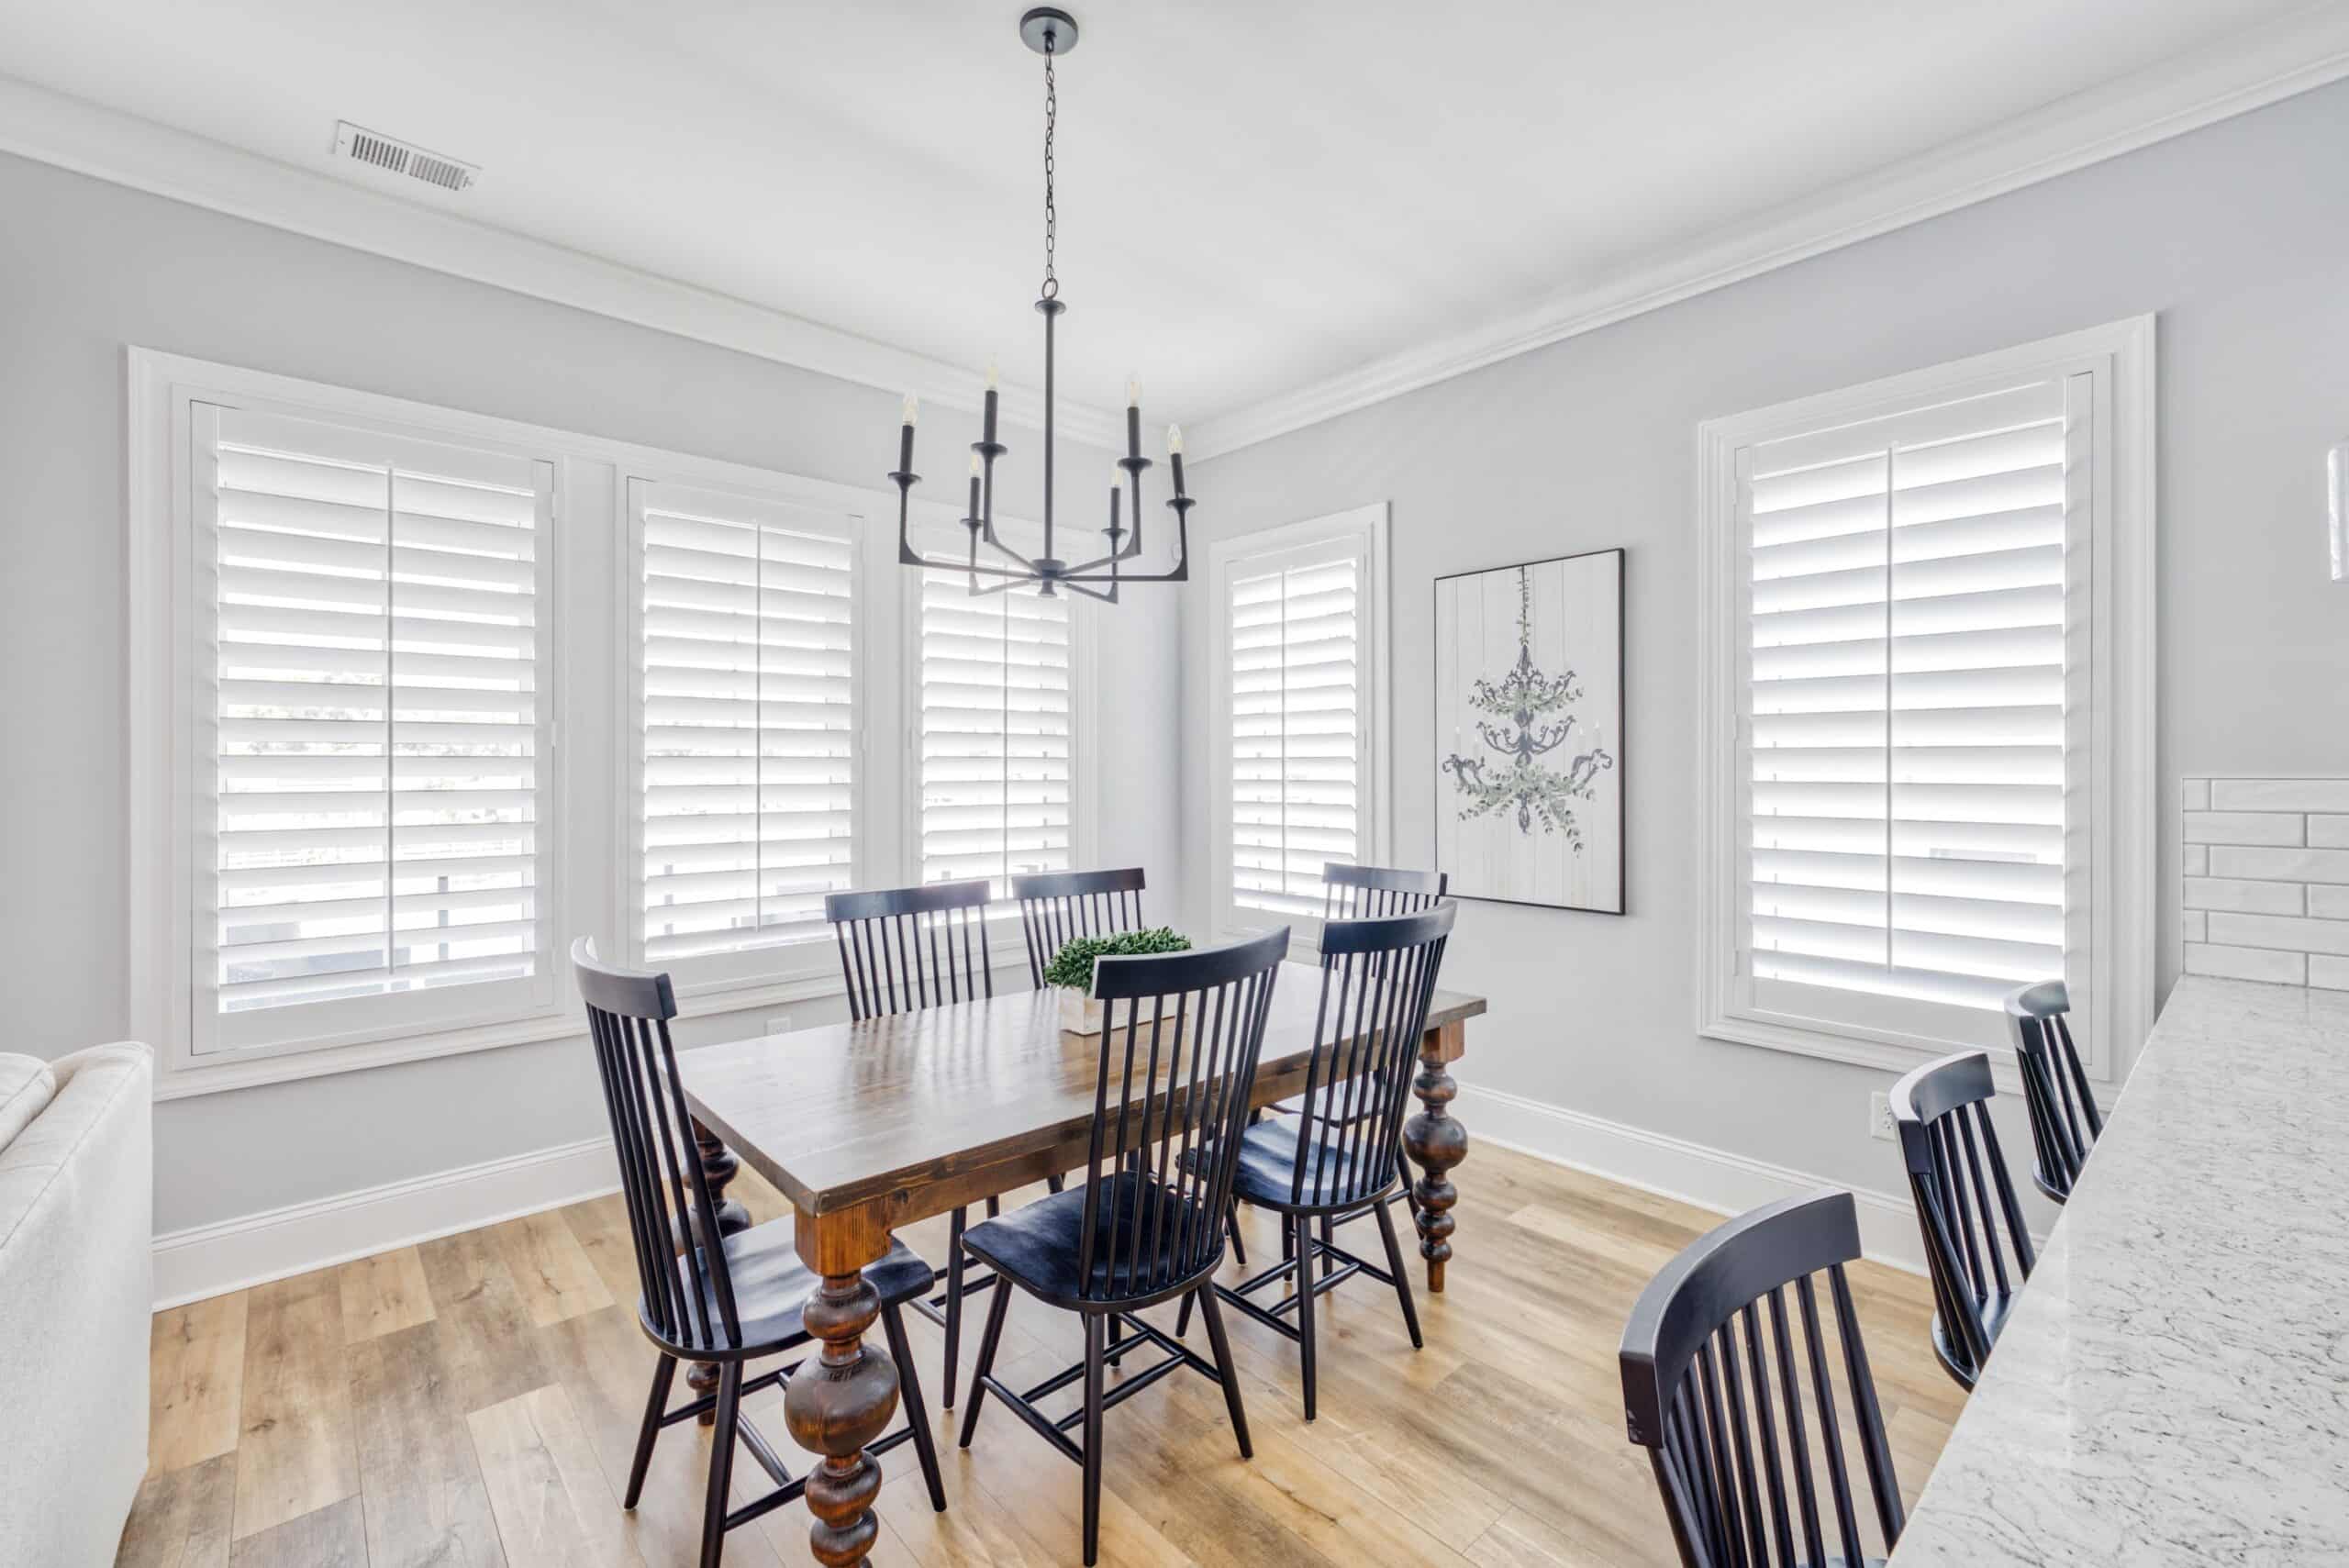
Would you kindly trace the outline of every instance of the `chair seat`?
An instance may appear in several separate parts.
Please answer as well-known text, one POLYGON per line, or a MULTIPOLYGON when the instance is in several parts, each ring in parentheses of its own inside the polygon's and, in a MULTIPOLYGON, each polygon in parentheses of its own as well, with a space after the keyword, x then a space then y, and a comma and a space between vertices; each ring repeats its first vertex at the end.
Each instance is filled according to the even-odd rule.
MULTIPOLYGON (((700 1340, 699 1320, 687 1323, 689 1340, 679 1345, 682 1351, 751 1355, 789 1348, 806 1340, 801 1313, 821 1282, 796 1253, 794 1222, 786 1218, 759 1225, 723 1239, 742 1338, 739 1353, 726 1347, 723 1319, 712 1287, 701 1296, 714 1343, 700 1340)), ((893 1240, 889 1253, 863 1272, 885 1305, 901 1305, 927 1295, 934 1277, 929 1265, 901 1241, 893 1240)), ((685 1257, 679 1256, 673 1264, 683 1294, 690 1297, 696 1287, 685 1257)), ((651 1337, 662 1340, 646 1303, 640 1298, 640 1318, 651 1337)))
POLYGON ((1097 1222, 1096 1258, 1088 1290, 1081 1275, 1082 1234, 1087 1185, 1080 1184, 968 1229, 963 1241, 968 1251, 1040 1298, 1063 1307, 1161 1296, 1185 1282, 1171 1275, 1167 1260, 1176 1249, 1177 1237, 1195 1237, 1197 1225, 1211 1222, 1196 1205, 1186 1203, 1153 1180, 1122 1172, 1104 1181, 1097 1222), (1133 1209, 1135 1184, 1146 1184, 1138 1238, 1123 1225, 1133 1209), (1119 1216, 1120 1230, 1112 1242, 1108 1229, 1111 1214, 1119 1216))
POLYGON ((1298 1122, 1267 1121, 1250 1125, 1243 1132, 1232 1191, 1240 1199, 1260 1207, 1277 1209, 1329 1207, 1338 1206, 1341 1195, 1355 1193, 1354 1169, 1356 1158, 1325 1144, 1318 1149, 1315 1168, 1308 1172, 1301 1189, 1292 1189, 1298 1155, 1298 1122))
MULTIPOLYGON (((1931 1337, 1937 1359, 1960 1385, 1971 1390, 1980 1369, 1968 1373, 1965 1357, 1960 1354, 1940 1311, 1935 1311, 1931 1321, 1931 1337)), ((1983 1325, 1990 1343, 1994 1348, 2009 1314, 2019 1299, 2019 1292, 1995 1293, 1980 1306, 1983 1325)))

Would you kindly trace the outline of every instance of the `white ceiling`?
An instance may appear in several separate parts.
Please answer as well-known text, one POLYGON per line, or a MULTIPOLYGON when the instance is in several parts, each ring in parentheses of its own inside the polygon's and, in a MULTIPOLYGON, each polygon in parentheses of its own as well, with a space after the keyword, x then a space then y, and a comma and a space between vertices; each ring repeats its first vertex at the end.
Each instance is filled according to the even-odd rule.
MULTIPOLYGON (((1108 406, 1138 369, 1152 419, 1222 414, 1609 283, 1849 182, 2304 9, 2303 0, 1497 0, 1447 6, 1414 0, 1196 0, 1177 6, 1072 0, 1085 37, 1061 72, 1061 272, 1064 286, 1063 395, 1108 406)), ((1041 62, 1015 36, 1023 0, 0 0, 0 69, 41 85, 299 167, 342 176, 328 150, 342 117, 484 166, 473 192, 425 201, 492 225, 977 370, 996 352, 1008 376, 1032 382, 1041 342, 1030 305, 1040 272, 1041 62)))

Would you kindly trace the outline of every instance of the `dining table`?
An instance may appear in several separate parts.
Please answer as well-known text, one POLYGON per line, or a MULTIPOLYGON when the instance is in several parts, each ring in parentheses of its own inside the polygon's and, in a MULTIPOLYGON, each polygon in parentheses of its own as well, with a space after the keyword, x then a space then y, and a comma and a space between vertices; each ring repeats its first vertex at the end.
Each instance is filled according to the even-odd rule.
MULTIPOLYGON (((899 1228, 1085 1166, 1104 1036, 1063 1032, 1057 992, 1029 990, 683 1051, 676 1062, 705 1173, 718 1195, 745 1162, 794 1205, 796 1252, 820 1282, 803 1317, 820 1351, 787 1381, 785 1421, 793 1440, 818 1458, 807 1484, 812 1556, 829 1568, 863 1563, 879 1529, 872 1509, 883 1475, 865 1448, 887 1429, 898 1405, 897 1373, 883 1348, 865 1342, 881 1304, 862 1270, 885 1256, 899 1228)), ((1418 1172, 1408 1190, 1430 1293, 1442 1294, 1455 1228, 1453 1171, 1467 1155, 1467 1134, 1450 1109, 1457 1086, 1448 1068, 1465 1052, 1465 1021, 1486 1011, 1483 997, 1438 989, 1427 1015, 1412 1090, 1421 1107, 1403 1126, 1403 1147, 1418 1172)), ((1284 962, 1270 1004, 1251 1102, 1259 1108, 1303 1094, 1315 1055, 1323 973, 1316 963, 1284 962)), ((740 1203, 723 1202, 721 1230, 750 1225, 740 1203)))

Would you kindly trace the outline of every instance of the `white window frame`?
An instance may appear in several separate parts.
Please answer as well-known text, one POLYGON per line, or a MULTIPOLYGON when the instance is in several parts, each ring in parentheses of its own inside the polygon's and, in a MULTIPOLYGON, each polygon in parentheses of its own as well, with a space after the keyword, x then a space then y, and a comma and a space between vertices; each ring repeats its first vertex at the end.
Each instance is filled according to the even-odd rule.
MULTIPOLYGON (((132 347, 127 349, 128 806, 129 1026, 159 1051, 155 1095, 162 1100, 582 1034, 583 1023, 562 959, 578 935, 609 945, 629 940, 631 884, 625 848, 632 840, 634 584, 627 486, 630 476, 784 499, 858 517, 858 882, 873 887, 908 884, 918 874, 918 839, 909 831, 907 769, 885 765, 919 679, 905 608, 918 576, 897 562, 895 495, 132 347), (556 463, 541 696, 553 718, 540 769, 540 938, 553 954, 550 1005, 512 1016, 369 1034, 372 1039, 195 1054, 194 756, 193 499, 188 407, 199 401, 388 427, 429 439, 528 450, 556 463)), ((810 941, 776 951, 797 962, 679 989, 690 1015, 742 1013, 841 992, 836 949, 810 941)), ((1077 854, 1095 856, 1096 614, 1077 615, 1082 680, 1072 712, 1077 854)), ((923 525, 952 523, 955 507, 915 500, 911 515, 923 525)))
MULTIPOLYGON (((1098 828, 1097 809, 1098 696, 1097 662, 1102 617, 1117 609, 1068 592, 1070 638, 1071 867, 1089 870, 1098 862, 1098 828)), ((904 583, 897 600, 901 627, 899 652, 903 673, 901 736, 902 795, 900 830, 905 847, 905 885, 912 885, 921 880, 921 589, 924 573, 909 567, 896 568, 904 583)), ((1017 919, 1019 907, 1007 897, 987 911, 990 920, 1017 919)), ((1025 523, 998 521, 996 532, 1015 541, 1030 529, 1025 523)), ((935 526, 951 508, 941 508, 930 531, 939 535, 927 548, 936 551, 946 538, 935 526)), ((920 530, 916 530, 916 548, 925 548, 920 530)), ((1032 586, 1007 591, 1033 594, 1032 586)))
MULTIPOLYGON (((1752 1004, 1745 955, 1748 859, 1743 824, 1749 768, 1745 718, 1745 549, 1737 495, 1740 451, 1763 442, 1994 390, 2024 380, 2084 374, 2093 377, 2087 578, 2090 721, 2088 865, 2066 868, 2066 884, 2087 889, 2087 984, 2073 986, 2088 1073, 2108 1084, 2121 1079, 2152 1023, 2154 950, 2154 322, 2146 315, 1702 424, 1697 430, 1700 804, 1697 1029, 1706 1037, 1901 1072, 1950 1050, 1949 1043, 1887 1028, 1772 1013, 1752 1004)), ((2003 1017, 1984 1012, 1981 1039, 2002 1084, 2017 1085, 2003 1017)))
MULTIPOLYGON (((576 1033, 555 968, 565 940, 568 865, 561 833, 570 785, 556 718, 543 721, 537 882, 541 986, 533 1003, 455 1018, 342 1030, 322 1041, 290 1041, 234 1050, 201 1050, 195 967, 197 823, 196 746, 205 727, 195 706, 194 421, 195 406, 209 403, 330 422, 340 419, 425 439, 524 451, 556 463, 554 526, 541 544, 549 557, 540 697, 549 715, 561 713, 570 632, 559 609, 566 572, 562 524, 565 438, 538 427, 135 348, 129 349, 127 555, 128 606, 129 1003, 133 1031, 157 1047, 159 1100, 576 1033)), ((443 1006, 462 1008, 462 988, 451 988, 443 1006)))
MULTIPOLYGON (((1270 929, 1281 923, 1268 912, 1237 905, 1232 886, 1230 591, 1237 572, 1273 558, 1344 542, 1363 563, 1365 648, 1363 662, 1364 793, 1363 828, 1365 863, 1386 863, 1391 849, 1390 684, 1388 503, 1379 502, 1327 516, 1213 541, 1207 551, 1209 605, 1210 773, 1208 785, 1211 871, 1209 920, 1219 940, 1270 929)), ((1295 945, 1309 951, 1319 946, 1320 919, 1299 916, 1290 920, 1295 945)))
MULTIPOLYGON (((894 530, 874 526, 885 499, 874 493, 720 462, 662 454, 654 460, 620 463, 614 473, 614 515, 619 536, 616 567, 618 633, 615 673, 617 760, 621 773, 617 794, 615 895, 622 926, 618 940, 627 963, 649 967, 640 932, 641 823, 635 798, 644 775, 639 737, 643 605, 638 565, 644 541, 629 491, 638 483, 740 496, 752 502, 836 513, 848 525, 853 542, 851 602, 854 774, 851 809, 858 880, 869 885, 900 860, 886 812, 878 810, 871 740, 877 724, 895 722, 894 706, 876 715, 872 704, 891 701, 886 681, 873 678, 873 637, 896 635, 887 620, 874 625, 874 611, 891 596, 874 590, 875 573, 895 569, 894 530)), ((674 988, 680 997, 730 997, 730 1005, 763 1005, 828 995, 841 990, 838 951, 830 941, 804 940, 685 961, 672 967, 674 988)))

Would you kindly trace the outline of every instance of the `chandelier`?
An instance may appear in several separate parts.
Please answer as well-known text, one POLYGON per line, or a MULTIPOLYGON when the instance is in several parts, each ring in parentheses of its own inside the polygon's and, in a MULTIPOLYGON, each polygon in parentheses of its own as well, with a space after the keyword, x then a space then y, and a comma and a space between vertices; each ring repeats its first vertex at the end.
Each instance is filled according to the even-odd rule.
POLYGON ((928 555, 914 549, 908 529, 909 493, 921 477, 913 471, 913 446, 919 402, 912 393, 905 397, 897 468, 887 475, 900 490, 899 561, 904 565, 966 573, 973 597, 1034 583, 1041 596, 1056 596, 1059 587, 1113 604, 1122 584, 1187 581, 1187 512, 1194 503, 1185 493, 1180 427, 1168 427, 1167 442, 1176 535, 1175 562, 1169 571, 1144 573, 1124 570, 1144 549, 1142 476, 1153 462, 1141 454, 1139 383, 1129 379, 1126 415, 1127 450, 1109 478, 1105 553, 1074 563, 1056 554, 1054 509, 1055 322, 1065 310, 1054 268, 1056 232, 1054 148, 1057 106, 1054 61, 1071 51, 1077 41, 1077 25, 1066 11, 1038 6, 1022 17, 1019 34, 1030 48, 1044 56, 1044 272, 1035 308, 1044 318, 1041 551, 1031 560, 998 539, 994 523, 995 462, 1009 450, 997 439, 998 377, 990 363, 984 395, 981 439, 972 444, 967 511, 960 520, 969 535, 964 559, 928 555), (1130 528, 1120 525, 1122 492, 1130 492, 1130 528))

